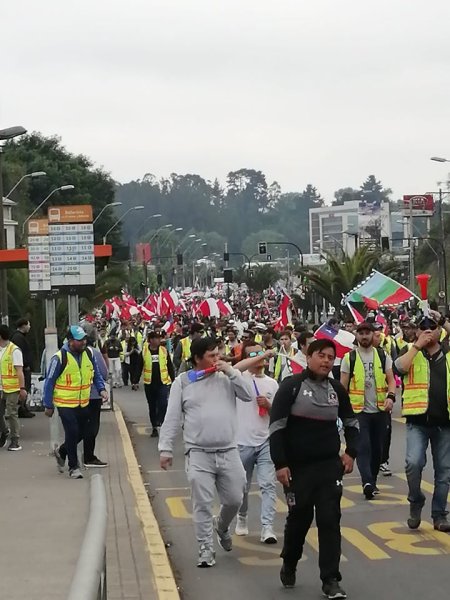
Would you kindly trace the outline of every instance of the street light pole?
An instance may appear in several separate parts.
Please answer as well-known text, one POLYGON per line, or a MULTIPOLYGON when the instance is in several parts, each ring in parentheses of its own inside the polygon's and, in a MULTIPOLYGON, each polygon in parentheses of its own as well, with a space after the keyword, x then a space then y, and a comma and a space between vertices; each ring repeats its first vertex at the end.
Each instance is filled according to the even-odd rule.
POLYGON ((42 171, 36 171, 38 172, 34 172, 27 174, 23 175, 18 181, 12 188, 5 197, 7 200, 10 196, 21 183, 23 180, 29 177, 34 178, 42 176, 46 176, 46 172, 42 171))
MULTIPOLYGON (((5 268, 0 268, 0 307, 1 319, 3 324, 8 324, 8 297, 6 271, 5 268)), ((0 250, 4 250, 6 246, 3 205, 3 192, 2 155, 3 149, 0 145, 0 250)), ((20 126, 16 126, 0 130, 0 140, 9 140, 26 133, 26 129, 20 126)))
POLYGON ((106 204, 101 210, 93 222, 93 225, 96 225, 95 224, 106 209, 108 208, 122 205, 122 202, 118 201, 119 202, 114 202, 106 204))
POLYGON ((73 185, 63 185, 51 191, 44 199, 34 210, 24 221, 22 225, 22 239, 24 238, 25 232, 25 228, 27 223, 39 210, 47 201, 52 195, 59 191, 73 190, 75 186, 73 185))
POLYGON ((103 245, 106 245, 106 241, 107 237, 112 230, 132 211, 137 210, 141 210, 145 208, 144 206, 140 205, 132 207, 131 207, 123 214, 121 216, 109 229, 103 237, 103 245))

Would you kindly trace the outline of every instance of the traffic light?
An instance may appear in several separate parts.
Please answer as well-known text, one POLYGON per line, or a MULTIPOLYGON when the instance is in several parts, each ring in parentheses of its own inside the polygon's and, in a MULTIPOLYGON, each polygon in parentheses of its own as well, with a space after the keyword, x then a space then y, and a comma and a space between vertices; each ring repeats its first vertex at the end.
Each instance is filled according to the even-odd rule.
POLYGON ((381 239, 381 247, 383 251, 389 251, 389 237, 382 236, 381 239))
POLYGON ((253 269, 249 269, 248 274, 249 272, 249 277, 252 278, 253 278, 254 274, 254 270, 253 269))
POLYGON ((162 279, 162 275, 163 274, 159 273, 157 275, 157 283, 160 287, 162 285, 163 277, 162 279))
POLYGON ((259 242, 258 245, 258 252, 260 255, 264 255, 267 254, 267 243, 265 242, 259 242))
POLYGON ((177 266, 182 266, 183 264, 183 254, 179 253, 178 253, 176 257, 177 259, 177 266))
POLYGON ((272 256, 271 254, 267 254, 267 261, 271 262, 270 261, 272 260, 272 256))
POLYGON ((224 252, 223 257, 224 262, 228 262, 229 260, 229 256, 230 256, 228 252, 224 252))
POLYGON ((225 269, 223 270, 224 278, 224 283, 233 283, 233 273, 231 268, 229 269, 225 269))

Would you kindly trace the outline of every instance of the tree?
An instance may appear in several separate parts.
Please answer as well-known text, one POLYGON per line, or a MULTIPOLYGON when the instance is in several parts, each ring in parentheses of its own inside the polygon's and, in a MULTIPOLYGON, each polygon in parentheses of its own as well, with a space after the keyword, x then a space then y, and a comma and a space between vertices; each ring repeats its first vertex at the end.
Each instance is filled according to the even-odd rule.
MULTIPOLYGON (((20 227, 25 218, 34 210, 51 191, 63 185, 74 185, 75 189, 67 192, 54 194, 43 208, 41 213, 46 214, 49 205, 92 204, 95 217, 106 204, 113 202, 115 198, 115 184, 107 172, 95 166, 91 160, 82 155, 74 155, 66 150, 57 136, 46 137, 39 133, 33 133, 5 143, 4 177, 6 190, 10 189, 21 175, 35 171, 45 171, 47 175, 32 180, 18 187, 14 193, 12 199, 19 202, 15 212, 20 227)), ((101 238, 113 223, 116 217, 112 211, 105 211, 96 226, 97 239, 101 238)), ((110 241, 118 241, 120 236, 120 228, 111 233, 110 241)))
POLYGON ((373 203, 380 203, 385 201, 389 201, 392 190, 389 188, 384 188, 380 180, 379 182, 374 175, 369 175, 363 183, 360 188, 363 196, 362 200, 366 202, 373 203))
POLYGON ((352 257, 346 254, 339 256, 335 256, 331 253, 326 252, 324 253, 327 263, 325 266, 314 266, 301 268, 299 272, 305 279, 309 286, 322 297, 326 299, 336 310, 340 310, 342 297, 346 294, 370 274, 372 270, 380 265, 380 260, 381 256, 379 252, 371 250, 366 247, 360 247, 352 257))
POLYGON ((361 199, 361 190, 357 190, 351 187, 345 187, 337 190, 334 194, 335 199, 332 204, 334 206, 343 205, 345 202, 358 200, 359 202, 361 199))

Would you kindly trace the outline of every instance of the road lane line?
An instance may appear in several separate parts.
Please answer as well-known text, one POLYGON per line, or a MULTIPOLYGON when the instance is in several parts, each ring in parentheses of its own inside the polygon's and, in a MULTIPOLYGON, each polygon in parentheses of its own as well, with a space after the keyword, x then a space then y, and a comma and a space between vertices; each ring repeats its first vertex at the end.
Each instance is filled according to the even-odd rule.
POLYGON ((158 524, 144 485, 128 431, 120 407, 116 404, 114 413, 117 421, 128 469, 128 477, 135 496, 137 513, 142 524, 143 532, 147 547, 150 565, 152 572, 155 586, 159 600, 180 600, 179 594, 172 570, 158 524))

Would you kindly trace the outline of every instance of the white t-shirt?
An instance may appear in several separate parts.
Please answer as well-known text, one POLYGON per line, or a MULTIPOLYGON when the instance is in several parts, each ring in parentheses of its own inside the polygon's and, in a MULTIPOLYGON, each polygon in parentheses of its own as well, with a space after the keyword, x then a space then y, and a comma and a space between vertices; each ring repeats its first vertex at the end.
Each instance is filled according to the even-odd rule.
MULTIPOLYGON (((22 352, 19 348, 15 348, 13 351, 13 364, 14 366, 23 367, 23 357, 22 352)), ((0 364, 1 362, 4 354, 6 350, 7 346, 3 347, 0 347, 0 364)), ((2 386, 1 371, 0 372, 0 390, 4 389, 3 388, 2 386)))
POLYGON ((269 428, 270 418, 269 414, 262 416, 259 415, 259 408, 256 401, 257 392, 256 394, 255 383, 260 395, 265 396, 271 404, 278 388, 277 382, 273 379, 265 375, 262 377, 255 377, 247 371, 242 375, 253 380, 252 385, 254 398, 254 402, 243 402, 238 399, 237 404, 237 414, 238 422, 237 441, 239 445, 254 447, 259 446, 268 440, 269 434, 269 428))

